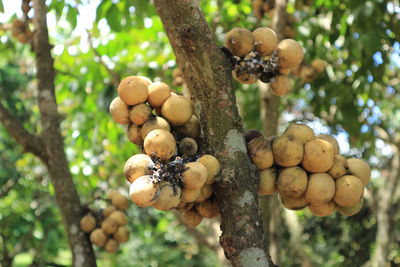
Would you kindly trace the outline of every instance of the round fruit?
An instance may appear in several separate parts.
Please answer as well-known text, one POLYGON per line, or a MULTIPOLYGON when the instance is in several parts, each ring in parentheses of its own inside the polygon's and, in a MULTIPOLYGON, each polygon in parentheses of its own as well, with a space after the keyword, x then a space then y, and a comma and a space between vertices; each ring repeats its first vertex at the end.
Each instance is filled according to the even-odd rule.
POLYGON ((274 161, 274 157, 271 146, 271 143, 262 136, 255 138, 248 143, 248 152, 251 160, 256 167, 260 170, 266 169, 271 167, 273 165, 274 161))
POLYGON ((291 167, 289 168, 285 168, 280 171, 277 182, 277 190, 283 195, 287 197, 299 197, 303 195, 307 188, 308 178, 307 173, 300 167, 291 167))
POLYGON ((181 201, 185 203, 193 202, 199 198, 200 197, 201 189, 196 189, 192 190, 184 188, 182 191, 182 196, 181 201))
POLYGON ((151 83, 152 85, 152 81, 148 78, 144 76, 136 76, 142 79, 146 84, 148 87, 151 83))
POLYGON ((359 202, 363 195, 364 191, 364 187, 362 181, 358 177, 351 175, 345 175, 335 181, 336 186, 336 190, 334 196, 334 200, 338 205, 346 207, 354 206, 359 202))
POLYGON ((316 206, 312 204, 308 205, 308 208, 313 215, 318 216, 328 216, 334 213, 336 209, 336 205, 334 201, 329 201, 317 206, 316 206))
POLYGON ((172 72, 172 77, 175 78, 182 76, 183 76, 183 73, 180 68, 175 68, 172 72))
POLYGON ((158 158, 162 160, 168 160, 177 153, 177 148, 175 139, 173 135, 169 131, 161 129, 156 129, 147 134, 146 138, 144 140, 144 149, 147 155, 158 158))
POLYGON ((141 130, 141 136, 143 140, 144 140, 148 133, 152 131, 157 129, 161 129, 165 130, 170 131, 170 126, 168 122, 163 118, 158 116, 151 118, 142 125, 141 130))
POLYGON ((183 125, 176 127, 176 130, 179 134, 196 139, 200 136, 200 124, 198 118, 194 115, 192 115, 191 119, 186 123, 183 125))
POLYGON ((129 110, 127 104, 126 104, 122 101, 120 97, 115 97, 117 98, 114 98, 110 105, 109 109, 112 117, 115 122, 122 124, 127 124, 130 122, 129 117, 129 110))
POLYGON ((207 178, 206 184, 211 184, 215 182, 215 177, 220 171, 220 164, 218 160, 218 159, 211 155, 206 154, 202 156, 197 160, 197 161, 207 168, 208 177, 207 178))
POLYGON ((202 216, 198 214, 196 210, 187 210, 183 212, 181 217, 184 223, 189 227, 195 227, 200 224, 203 218, 202 216))
POLYGON ((185 168, 187 168, 188 169, 184 171, 182 175, 182 179, 184 184, 184 187, 192 190, 199 189, 204 185, 207 180, 208 172, 207 173, 207 168, 203 165, 197 162, 190 162, 185 164, 185 168))
POLYGON ((152 107, 160 107, 164 102, 167 99, 171 96, 171 90, 169 86, 165 83, 161 82, 156 82, 151 84, 148 88, 149 92, 149 95, 147 101, 149 102, 152 107))
POLYGON ((125 164, 124 169, 124 174, 127 180, 131 183, 137 178, 141 176, 146 175, 150 173, 150 169, 152 168, 154 164, 152 160, 149 155, 143 154, 136 154, 129 158, 125 164))
POLYGON ((303 209, 309 205, 309 203, 303 194, 301 197, 296 197, 294 198, 290 197, 286 197, 280 194, 279 194, 282 204, 286 209, 295 210, 299 210, 303 209))
POLYGON ((252 140, 259 137, 263 136, 260 131, 252 129, 253 130, 246 130, 245 133, 245 139, 246 143, 248 143, 252 140))
POLYGON ((302 167, 309 172, 315 173, 326 172, 331 168, 333 164, 335 159, 334 155, 335 155, 333 146, 328 142, 321 139, 315 139, 306 143, 304 147, 304 156, 302 162, 302 167))
POLYGON ((135 144, 140 146, 143 144, 143 140, 141 136, 141 128, 136 125, 132 123, 128 126, 128 137, 129 141, 130 141, 135 144))
POLYGON ((128 105, 134 105, 145 102, 148 96, 148 82, 142 78, 137 76, 131 76, 124 78, 120 83, 117 89, 119 97, 128 105))
POLYGON ((344 206, 337 205, 337 210, 342 214, 346 216, 352 216, 358 213, 359 213, 363 206, 363 197, 358 203, 352 206, 346 207, 342 207, 344 206))
POLYGON ((302 62, 304 57, 304 53, 302 48, 300 44, 296 41, 292 39, 286 39, 281 41, 278 45, 278 54, 277 54, 279 58, 279 66, 283 68, 294 68, 298 66, 302 62))
POLYGON ((112 201, 112 205, 116 207, 117 209, 122 210, 126 210, 128 208, 129 204, 128 199, 124 196, 122 194, 118 194, 114 196, 113 195, 112 201))
POLYGON ((290 81, 288 77, 283 75, 281 75, 274 78, 274 80, 270 84, 271 93, 277 96, 280 96, 287 95, 291 89, 290 81))
POLYGON ((111 205, 112 206, 109 206, 103 210, 103 215, 104 217, 108 217, 110 214, 117 210, 116 209, 115 207, 111 205))
POLYGON ((340 148, 338 143, 336 139, 333 137, 327 134, 321 134, 316 137, 316 138, 321 139, 328 142, 329 143, 333 146, 335 155, 340 153, 340 148))
POLYGON ((303 144, 298 140, 287 136, 283 136, 275 139, 272 146, 274 159, 277 164, 283 167, 293 167, 299 164, 303 158, 304 151, 303 144))
POLYGON ((260 173, 260 179, 258 187, 258 194, 261 195, 270 195, 275 193, 277 189, 276 188, 276 182, 278 173, 276 169, 274 168, 267 168, 269 169, 262 170, 260 173))
POLYGON ((108 192, 106 198, 110 200, 112 200, 112 199, 115 195, 119 195, 120 194, 119 192, 115 190, 112 190, 108 192))
POLYGON ((198 150, 198 146, 196 141, 192 138, 188 137, 184 137, 179 143, 179 151, 182 155, 191 156, 195 155, 196 154, 198 150))
POLYGON ((129 117, 131 121, 137 125, 141 125, 143 124, 150 118, 151 114, 151 109, 147 104, 143 103, 133 106, 129 113, 129 117))
POLYGON ((126 226, 119 226, 117 230, 113 235, 113 239, 114 239, 119 243, 124 243, 128 241, 129 239, 129 232, 126 226))
POLYGON ((118 251, 119 247, 119 243, 115 240, 111 238, 112 239, 109 239, 106 243, 104 247, 105 250, 110 253, 114 253, 118 251))
POLYGON ((255 44, 255 49, 259 54, 262 57, 267 56, 271 54, 277 49, 278 42, 278 38, 275 32, 271 29, 267 27, 261 27, 253 31, 253 33, 255 44))
POLYGON ((331 201, 335 193, 335 183, 333 179, 329 174, 323 173, 319 173, 315 174, 311 174, 309 178, 307 189, 305 193, 305 197, 307 201, 316 206, 321 205, 326 202, 331 201))
POLYGON ((326 66, 326 62, 324 60, 318 59, 314 59, 311 63, 312 68, 316 71, 320 73, 324 71, 326 66))
POLYGON ((278 73, 282 75, 286 75, 291 74, 289 73, 293 70, 290 68, 279 68, 278 72, 280 72, 278 73))
POLYGON ((118 223, 113 219, 109 218, 106 218, 101 224, 101 228, 104 233, 107 234, 111 234, 115 233, 118 227, 118 223))
POLYGON ((291 124, 285 131, 283 134, 283 136, 291 136, 291 137, 300 141, 304 144, 316 138, 314 133, 312 129, 308 126, 303 124, 291 124))
POLYGON ((254 47, 254 37, 251 31, 247 30, 249 29, 235 27, 226 34, 225 41, 225 46, 232 51, 233 54, 239 57, 243 57, 252 51, 254 47))
POLYGON ((328 174, 329 174, 335 179, 339 178, 345 175, 348 171, 348 164, 346 159, 342 156, 338 154, 335 155, 335 160, 333 166, 329 169, 328 174))
POLYGON ((210 199, 200 203, 199 202, 196 206, 196 209, 200 216, 204 217, 205 218, 214 218, 219 216, 219 209, 217 201, 214 199, 210 199))
POLYGON ((137 205, 143 207, 147 206, 151 206, 153 204, 158 187, 157 185, 153 184, 152 180, 150 175, 145 175, 138 178, 131 184, 129 194, 132 201, 137 205))
POLYGON ((108 218, 109 218, 115 221, 119 226, 124 225, 126 225, 128 223, 128 219, 124 212, 117 210, 113 212, 112 212, 108 218))
POLYGON ((161 111, 163 117, 167 119, 172 124, 177 126, 182 125, 188 122, 191 118, 193 114, 192 103, 189 99, 183 96, 176 95, 172 95, 162 104, 161 111))
POLYGON ((365 187, 368 183, 369 183, 371 175, 371 169, 368 164, 364 161, 360 159, 355 158, 351 158, 347 160, 349 171, 352 174, 358 177, 362 182, 365 187))
POLYGON ((90 235, 90 239, 91 243, 99 247, 103 247, 107 239, 106 234, 100 228, 96 228, 96 229, 92 231, 90 235))
POLYGON ((197 202, 202 202, 209 198, 212 194, 213 193, 213 189, 212 185, 205 185, 201 188, 200 195, 196 201, 197 202))
POLYGON ((155 201, 152 206, 157 209, 160 210, 165 211, 177 207, 181 199, 182 191, 180 187, 178 186, 174 186, 169 182, 164 182, 166 181, 159 183, 159 188, 156 197, 155 201))
POLYGON ((257 82, 258 78, 254 73, 251 73, 244 71, 238 69, 238 66, 236 66, 232 73, 233 78, 240 83, 245 84, 252 84, 257 82))
POLYGON ((89 213, 87 215, 83 216, 81 220, 80 221, 80 226, 81 230, 87 233, 91 232, 96 226, 96 221, 94 217, 89 213))
POLYGON ((315 74, 314 69, 308 66, 301 66, 300 72, 299 74, 300 78, 304 80, 306 82, 310 82, 314 80, 315 78, 315 74))

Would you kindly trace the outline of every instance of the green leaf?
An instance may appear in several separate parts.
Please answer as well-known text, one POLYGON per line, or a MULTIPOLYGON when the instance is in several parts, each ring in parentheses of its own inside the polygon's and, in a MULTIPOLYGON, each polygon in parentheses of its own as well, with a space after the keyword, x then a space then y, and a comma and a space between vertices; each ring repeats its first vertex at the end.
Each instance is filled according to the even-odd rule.
POLYGON ((4 12, 4 8, 2 0, 0 0, 0 12, 4 12))
POLYGON ((68 6, 67 17, 68 22, 72 25, 71 26, 72 30, 75 29, 75 28, 77 24, 77 10, 74 8, 70 6, 68 6))
POLYGON ((122 31, 121 30, 121 14, 117 6, 118 5, 112 4, 108 10, 107 9, 106 18, 108 23, 111 29, 112 30, 118 32, 122 31))

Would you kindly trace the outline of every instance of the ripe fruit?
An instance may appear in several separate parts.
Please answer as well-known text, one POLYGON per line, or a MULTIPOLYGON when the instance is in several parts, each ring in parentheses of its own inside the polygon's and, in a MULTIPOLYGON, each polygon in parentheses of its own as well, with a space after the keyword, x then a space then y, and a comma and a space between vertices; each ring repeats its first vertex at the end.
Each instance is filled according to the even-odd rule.
POLYGON ((330 202, 325 202, 320 205, 316 206, 312 204, 308 205, 308 208, 313 215, 318 216, 328 216, 334 213, 336 209, 336 205, 334 201, 328 201, 330 202))
POLYGON ((218 159, 211 155, 206 154, 202 156, 197 160, 197 161, 207 168, 207 172, 208 174, 206 184, 211 184, 215 181, 215 177, 220 171, 220 164, 218 160, 218 159))
POLYGON ((320 73, 324 71, 326 66, 326 62, 324 60, 318 59, 314 59, 311 63, 312 68, 316 71, 320 73))
POLYGON ((328 142, 333 146, 335 155, 340 153, 340 148, 338 143, 336 139, 333 137, 327 134, 321 134, 316 137, 316 138, 321 139, 328 142))
POLYGON ((251 160, 256 167, 260 170, 266 169, 271 167, 273 165, 274 161, 274 156, 272 152, 271 142, 267 141, 263 136, 259 136, 261 137, 255 138, 248 143, 248 152, 251 160))
POLYGON ((232 73, 233 78, 240 83, 245 84, 252 84, 257 82, 258 78, 254 73, 250 73, 245 71, 240 70, 238 66, 236 66, 232 73))
POLYGON ((168 131, 170 131, 170 126, 168 122, 163 118, 158 116, 151 118, 142 125, 141 132, 141 136, 143 140, 144 140, 148 133, 154 130, 158 129, 162 129, 168 131))
POLYGON ((249 29, 235 27, 226 34, 225 42, 225 46, 232 51, 233 54, 239 57, 243 57, 252 51, 254 47, 254 37, 251 31, 247 30, 249 29))
POLYGON ((196 205, 196 209, 200 216, 204 217, 205 218, 213 218, 219 216, 219 209, 217 201, 214 199, 210 199, 196 205))
POLYGON ((276 77, 275 77, 273 82, 270 83, 270 85, 271 93, 278 96, 282 96, 288 94, 291 89, 290 81, 289 80, 287 76, 281 75, 276 77))
POLYGON ((345 175, 335 181, 336 186, 336 190, 334 196, 334 200, 337 204, 341 206, 348 207, 356 205, 360 200, 363 196, 364 188, 362 181, 358 177, 351 175, 345 175))
POLYGON ((161 82, 156 82, 149 85, 148 89, 149 93, 147 101, 149 102, 152 107, 160 107, 164 102, 167 99, 171 96, 171 90, 169 86, 165 83, 161 82))
POLYGON ((207 184, 203 186, 200 191, 200 195, 196 201, 197 202, 202 202, 209 198, 212 195, 213 191, 212 185, 207 185, 207 184))
POLYGON ((332 145, 326 141, 319 139, 315 139, 306 143, 304 147, 304 156, 302 161, 302 165, 304 169, 310 172, 314 173, 325 172, 329 170, 332 166, 334 162, 334 149, 332 145))
POLYGON ((276 50, 278 43, 278 39, 276 33, 271 29, 267 27, 261 27, 253 31, 254 40, 255 44, 255 49, 259 54, 262 57, 270 55, 274 51, 276 50))
POLYGON ((162 160, 167 160, 177 153, 177 148, 175 139, 173 135, 169 131, 161 129, 156 129, 147 134, 146 138, 144 140, 144 149, 147 155, 156 157, 162 160))
POLYGON ((196 189, 192 190, 184 188, 182 191, 182 193, 181 202, 186 203, 193 202, 199 198, 201 191, 201 189, 196 189))
POLYGON ((285 168, 280 171, 277 182, 277 188, 279 192, 283 195, 287 197, 299 197, 303 195, 307 188, 308 178, 307 174, 302 168, 298 167, 292 167, 290 168, 285 168))
POLYGON ((128 137, 129 141, 130 141, 135 144, 140 146, 143 144, 143 140, 141 136, 141 128, 136 125, 132 123, 128 126, 128 137))
POLYGON ((100 228, 96 228, 96 229, 92 231, 90 235, 90 239, 91 243, 99 247, 103 247, 107 239, 106 234, 100 228))
POLYGON ((365 187, 368 183, 369 183, 371 174, 371 170, 369 166, 365 161, 355 158, 349 158, 351 159, 347 159, 348 167, 350 173, 358 177, 362 182, 365 187))
POLYGON ((115 221, 119 226, 124 225, 128 223, 128 219, 124 212, 117 210, 110 214, 108 218, 109 218, 115 221))
POLYGON ((252 130, 246 130, 245 133, 245 139, 246 143, 248 143, 252 140, 259 137, 263 136, 258 130, 254 130, 254 129, 252 130))
POLYGON ((352 206, 346 207, 342 207, 344 206, 337 205, 337 210, 342 214, 346 216, 351 216, 356 214, 359 213, 363 206, 363 198, 361 198, 361 200, 356 204, 352 206))
POLYGON ((293 167, 297 165, 301 162, 304 153, 303 144, 299 140, 291 138, 292 137, 283 136, 275 139, 272 146, 274 158, 275 162, 279 165, 283 167, 293 167))
POLYGON ((182 192, 181 188, 178 186, 174 186, 169 182, 164 182, 166 181, 159 183, 159 191, 157 192, 155 201, 152 206, 157 209, 160 210, 165 211, 177 207, 180 201, 182 192))
POLYGON ((154 164, 152 160, 149 155, 143 154, 136 154, 129 158, 125 164, 124 169, 124 174, 127 180, 131 183, 137 178, 141 176, 149 174, 150 170, 150 169, 154 164))
POLYGON ((126 226, 119 226, 117 230, 113 235, 113 239, 114 239, 119 243, 124 243, 128 241, 129 239, 129 232, 126 226))
POLYGON ((148 81, 147 81, 140 77, 136 76, 130 76, 125 78, 120 82, 120 83, 117 89, 119 97, 128 105, 134 105, 145 102, 148 96, 148 81))
POLYGON ((315 139, 315 135, 313 131, 309 126, 302 124, 292 124, 284 131, 283 136, 291 136, 291 137, 300 141, 304 144, 314 139, 315 139))
POLYGON ((119 247, 119 243, 115 240, 111 238, 112 239, 109 239, 106 243, 104 247, 105 250, 110 253, 114 253, 118 251, 119 247))
POLYGON ((204 185, 207 180, 208 172, 207 173, 207 168, 205 167, 201 164, 197 162, 190 162, 184 165, 188 169, 182 173, 182 178, 185 188, 193 190, 195 189, 199 189, 204 185))
POLYGON ((197 213, 197 211, 192 209, 193 210, 187 210, 183 212, 181 217, 185 224, 189 227, 195 227, 199 224, 200 224, 203 218, 202 216, 197 213))
POLYGON ((188 122, 191 118, 193 114, 192 104, 190 100, 183 96, 176 95, 172 95, 162 104, 161 111, 163 117, 167 119, 170 123, 177 126, 183 125, 188 122))
POLYGON ((196 154, 198 150, 198 146, 196 141, 192 138, 188 137, 184 137, 179 143, 179 151, 182 155, 191 156, 195 155, 196 154))
POLYGON ((101 223, 101 227, 102 231, 106 234, 111 234, 115 233, 118 227, 118 223, 115 220, 108 217, 101 223))
POLYGON ((151 175, 145 175, 138 178, 131 184, 129 194, 132 201, 137 205, 143 207, 147 206, 151 206, 153 204, 156 193, 158 189, 158 186, 154 185, 151 179, 151 175))
POLYGON ((141 125, 143 124, 150 118, 151 114, 151 109, 147 104, 143 103, 133 106, 129 113, 129 117, 131 121, 137 125, 141 125))
POLYGON ((103 210, 103 213, 104 217, 108 217, 112 213, 117 210, 116 209, 115 207, 111 205, 112 206, 109 206, 103 210))
POLYGON ((89 213, 82 217, 82 219, 80 221, 80 226, 81 230, 87 233, 91 232, 96 226, 96 221, 94 217, 89 213))
POLYGON ((110 105, 109 110, 114 121, 121 124, 127 124, 130 122, 129 117, 129 112, 127 104, 126 104, 122 101, 120 97, 115 97, 117 98, 114 98, 110 105))
POLYGON ((335 160, 333 166, 329 169, 328 173, 335 179, 336 179, 345 175, 348 171, 348 164, 346 159, 342 156, 338 154, 335 155, 335 160))
POLYGON ((277 54, 279 58, 279 66, 283 68, 294 68, 298 66, 303 60, 304 56, 304 53, 300 44, 296 41, 292 39, 286 39, 281 41, 278 45, 278 54, 277 54))
POLYGON ((276 188, 276 182, 278 173, 276 169, 274 168, 267 168, 269 169, 262 170, 260 173, 260 179, 258 187, 258 194, 261 195, 270 195, 275 193, 277 189, 276 188))
POLYGON ((112 205, 116 207, 117 209, 122 210, 126 210, 128 208, 129 204, 129 203, 126 197, 121 194, 116 194, 112 199, 112 205))
POLYGON ((286 75, 291 74, 289 73, 293 70, 290 68, 279 68, 278 72, 280 72, 278 73, 282 75, 286 75))
POLYGON ((305 194, 305 198, 312 204, 316 206, 321 205, 326 202, 329 202, 333 197, 335 193, 335 182, 329 174, 323 173, 319 173, 315 174, 311 174, 309 179, 307 188, 305 194))
POLYGON ((192 116, 188 122, 183 125, 176 127, 176 130, 179 134, 196 139, 200 136, 200 124, 198 118, 194 115, 192 115, 192 116))
POLYGON ((280 194, 279 194, 282 204, 285 208, 292 210, 300 210, 304 208, 309 205, 309 203, 303 194, 301 197, 286 197, 280 194))

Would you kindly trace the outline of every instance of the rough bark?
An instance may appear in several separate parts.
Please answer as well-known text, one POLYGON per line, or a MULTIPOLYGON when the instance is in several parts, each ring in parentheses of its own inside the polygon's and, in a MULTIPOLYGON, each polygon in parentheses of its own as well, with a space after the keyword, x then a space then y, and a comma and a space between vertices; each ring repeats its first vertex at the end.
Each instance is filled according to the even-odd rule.
POLYGON ((73 266, 96 266, 95 256, 90 242, 87 235, 79 228, 79 222, 84 212, 71 175, 65 153, 64 148, 63 139, 60 130, 60 117, 57 110, 57 105, 55 96, 53 59, 51 53, 51 46, 49 42, 48 32, 46 19, 47 9, 44 0, 33 0, 34 13, 34 17, 33 21, 35 26, 34 47, 34 51, 36 55, 38 98, 42 130, 41 138, 44 144, 44 148, 48 156, 48 160, 46 163, 55 191, 57 203, 60 209, 67 235, 70 248, 73 255, 73 266))
POLYGON ((260 211, 258 207, 256 190, 257 180, 254 169, 247 155, 246 143, 243 136, 243 127, 238 113, 231 75, 230 64, 228 60, 216 45, 215 37, 211 33, 198 5, 198 1, 192 0, 156 0, 155 4, 166 31, 180 67, 185 74, 185 79, 195 104, 195 109, 199 115, 204 135, 205 148, 219 159, 221 164, 221 171, 215 186, 221 214, 221 224, 222 234, 219 240, 226 256, 233 266, 271 266, 272 263, 267 251, 267 246, 263 232, 260 211))

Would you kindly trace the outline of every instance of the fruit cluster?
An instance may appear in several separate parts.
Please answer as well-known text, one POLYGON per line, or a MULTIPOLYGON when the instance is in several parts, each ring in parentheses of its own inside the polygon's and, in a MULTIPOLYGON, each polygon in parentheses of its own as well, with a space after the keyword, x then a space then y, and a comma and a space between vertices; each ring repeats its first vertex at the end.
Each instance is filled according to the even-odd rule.
POLYGON ((181 86, 185 83, 181 69, 177 67, 172 72, 173 81, 172 82, 173 86, 181 86))
POLYGON ((261 27, 252 32, 244 28, 234 28, 226 34, 225 45, 228 50, 232 53, 231 60, 233 64, 233 78, 242 83, 248 84, 255 83, 259 79, 263 82, 270 83, 270 87, 271 93, 279 96, 286 95, 290 90, 290 82, 287 76, 292 70, 300 65, 304 57, 304 53, 300 44, 296 41, 292 39, 285 39, 279 42, 276 34, 273 30, 267 27, 261 27))
POLYGON ((128 220, 124 211, 128 208, 129 203, 127 198, 121 194, 115 191, 113 191, 108 194, 108 198, 111 203, 112 204, 100 211, 91 211, 81 218, 80 225, 81 230, 87 233, 90 233, 90 241, 98 247, 102 247, 106 251, 110 253, 114 253, 118 251, 120 243, 128 242, 129 238, 129 232, 126 226, 128 220))
POLYGON ((260 171, 260 180, 257 192, 261 195, 268 195, 277 192, 282 203, 285 208, 297 210, 307 207, 311 213, 317 216, 329 216, 337 210, 348 217, 361 211, 364 188, 370 180, 371 170, 368 164, 359 159, 353 158, 347 159, 340 155, 339 145, 335 138, 325 134, 315 135, 310 127, 300 124, 292 124, 285 131, 282 136, 266 138, 256 131, 247 131, 248 150, 251 160, 260 171))
POLYGON ((148 78, 136 76, 131 76, 122 80, 118 88, 119 97, 113 100, 110 106, 111 115, 116 122, 123 124, 128 124, 128 139, 142 148, 143 154, 136 154, 129 158, 125 164, 124 171, 126 178, 131 184, 129 193, 132 201, 140 207, 151 206, 159 210, 178 209, 182 214, 182 218, 188 226, 194 227, 200 223, 203 217, 210 218, 218 216, 219 212, 212 186, 220 169, 219 161, 213 156, 199 152, 198 140, 200 133, 200 126, 198 118, 194 115, 191 99, 173 93, 167 84, 159 82, 152 83, 148 78))

